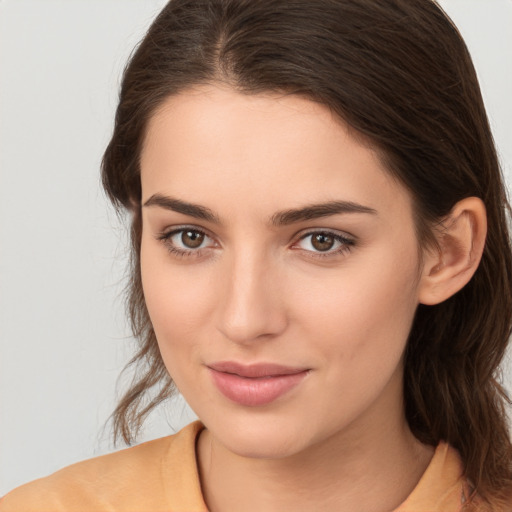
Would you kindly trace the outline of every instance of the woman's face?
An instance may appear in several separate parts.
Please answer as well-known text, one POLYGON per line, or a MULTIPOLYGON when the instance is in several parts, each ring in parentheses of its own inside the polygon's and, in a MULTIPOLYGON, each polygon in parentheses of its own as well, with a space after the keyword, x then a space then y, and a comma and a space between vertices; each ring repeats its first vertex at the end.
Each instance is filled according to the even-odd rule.
POLYGON ((202 86, 169 98, 150 121, 141 159, 143 227, 141 257, 143 287, 147 306, 165 365, 180 391, 217 441, 235 453, 255 457, 281 457, 298 453, 335 435, 353 437, 403 420, 402 402, 402 357, 418 301, 421 267, 409 193, 386 172, 374 151, 357 140, 328 109, 298 96, 243 95, 227 88, 202 86))

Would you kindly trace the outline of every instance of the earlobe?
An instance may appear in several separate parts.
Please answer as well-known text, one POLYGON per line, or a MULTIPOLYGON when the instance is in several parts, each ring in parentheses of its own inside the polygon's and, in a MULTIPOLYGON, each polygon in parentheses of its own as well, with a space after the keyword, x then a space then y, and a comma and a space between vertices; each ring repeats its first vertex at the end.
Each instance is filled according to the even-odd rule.
POLYGON ((425 250, 422 274, 419 289, 419 302, 426 305, 434 305, 442 302, 456 293, 466 285, 474 274, 480 262, 484 247, 487 230, 486 209, 481 199, 474 197, 469 197, 458 202, 436 230, 437 247, 435 249, 425 250))

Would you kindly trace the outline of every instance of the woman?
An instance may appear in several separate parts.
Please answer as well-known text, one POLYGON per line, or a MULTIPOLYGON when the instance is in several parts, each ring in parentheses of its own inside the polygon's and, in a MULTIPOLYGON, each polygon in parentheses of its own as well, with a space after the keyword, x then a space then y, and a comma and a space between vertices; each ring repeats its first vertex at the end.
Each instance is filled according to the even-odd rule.
POLYGON ((133 252, 130 314, 141 348, 134 360, 142 365, 140 375, 114 412, 115 433, 130 443, 148 412, 178 387, 201 420, 173 436, 79 464, 11 492, 1 503, 0 510, 287 510, 442 511, 511 509, 512 449, 506 422, 506 395, 495 378, 511 329, 511 252, 506 219, 507 203, 496 154, 471 61, 461 37, 439 7, 429 0, 326 0, 310 1, 175 0, 166 5, 126 67, 113 137, 103 157, 103 183, 114 204, 131 212, 133 252))

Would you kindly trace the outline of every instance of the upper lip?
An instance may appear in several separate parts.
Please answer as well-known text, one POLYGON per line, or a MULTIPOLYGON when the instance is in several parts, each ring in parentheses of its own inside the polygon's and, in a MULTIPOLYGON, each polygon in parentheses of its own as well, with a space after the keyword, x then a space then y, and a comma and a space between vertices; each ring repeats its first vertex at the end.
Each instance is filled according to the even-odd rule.
POLYGON ((309 368, 299 367, 292 367, 271 363, 260 363, 247 365, 232 361, 222 361, 206 365, 211 369, 220 372, 232 374, 247 378, 269 377, 274 376, 291 375, 304 372, 309 370, 309 368))

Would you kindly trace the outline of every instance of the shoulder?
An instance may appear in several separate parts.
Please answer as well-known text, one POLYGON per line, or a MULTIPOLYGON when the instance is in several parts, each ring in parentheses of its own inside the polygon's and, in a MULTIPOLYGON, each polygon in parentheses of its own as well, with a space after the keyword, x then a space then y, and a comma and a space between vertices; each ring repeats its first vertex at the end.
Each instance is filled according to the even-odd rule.
POLYGON ((89 510, 144 511, 172 510, 172 504, 189 500, 195 507, 189 510, 201 510, 201 496, 195 456, 195 442, 197 435, 203 428, 198 421, 186 427, 177 434, 148 442, 110 454, 83 461, 65 468, 49 476, 21 486, 7 494, 0 502, 0 512, 57 512, 61 511, 78 512, 89 510))
POLYGON ((407 499, 395 512, 512 512, 512 508, 507 505, 490 504, 486 502, 477 494, 465 476, 462 460, 458 452, 446 442, 441 441, 437 447, 430 463, 416 487, 407 499))
POLYGON ((447 443, 441 441, 436 448, 431 461, 416 487, 407 499, 395 512, 460 512, 469 494, 469 489, 463 474, 463 465, 458 452, 447 443))

